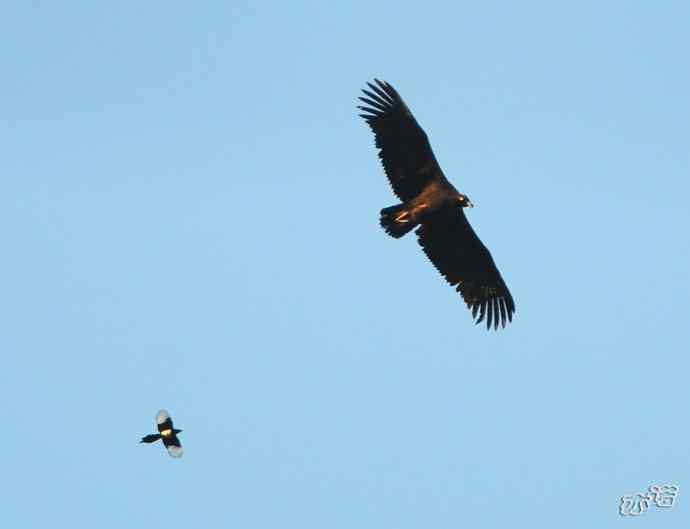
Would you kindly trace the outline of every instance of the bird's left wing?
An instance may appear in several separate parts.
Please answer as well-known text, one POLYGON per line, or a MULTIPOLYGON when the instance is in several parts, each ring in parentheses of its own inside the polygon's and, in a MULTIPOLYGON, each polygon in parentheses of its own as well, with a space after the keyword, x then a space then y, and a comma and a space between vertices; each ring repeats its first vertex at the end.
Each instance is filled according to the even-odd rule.
POLYGON ((173 423, 167 411, 162 408, 158 413, 156 417, 156 421, 159 433, 173 428, 173 423))
POLYGON ((428 138, 398 93, 389 83, 375 79, 375 84, 367 83, 370 90, 362 90, 367 97, 358 98, 368 106, 358 106, 366 114, 359 114, 368 123, 375 135, 375 140, 384 169, 395 194, 405 203, 417 196, 432 179, 442 177, 442 173, 431 148, 428 138))
POLYGON ((515 311, 514 301, 488 250, 474 232, 460 206, 446 206, 427 216, 416 232, 419 243, 430 260, 447 281, 461 294, 477 323, 486 319, 487 329, 497 329, 499 324, 503 327, 512 320, 512 316, 515 311))

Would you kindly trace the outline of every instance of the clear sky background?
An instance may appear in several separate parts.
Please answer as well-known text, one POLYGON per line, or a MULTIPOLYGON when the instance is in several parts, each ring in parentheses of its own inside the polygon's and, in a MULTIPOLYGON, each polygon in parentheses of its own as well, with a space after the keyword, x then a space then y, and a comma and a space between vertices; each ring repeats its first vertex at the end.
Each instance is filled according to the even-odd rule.
POLYGON ((690 525, 689 327, 690 303, 690 71, 687 2, 303 2, 167 2, 12 2, 4 6, 0 26, 1 89, 0 310, 2 463, 0 526, 13 529, 55 527, 113 528, 384 529, 532 527, 687 529, 690 525), (394 241, 378 227, 378 209, 396 203, 376 156, 372 135, 356 111, 358 91, 374 76, 391 81, 427 132, 446 175, 475 202, 468 218, 491 251, 518 305, 512 326, 495 334, 475 325, 460 298, 440 277, 410 236, 394 241), (636 520, 618 516, 620 497, 655 485, 678 484, 681 492, 673 509, 652 508, 636 520), (173 461, 159 445, 139 445, 159 408, 167 408, 183 432, 184 458, 173 461))

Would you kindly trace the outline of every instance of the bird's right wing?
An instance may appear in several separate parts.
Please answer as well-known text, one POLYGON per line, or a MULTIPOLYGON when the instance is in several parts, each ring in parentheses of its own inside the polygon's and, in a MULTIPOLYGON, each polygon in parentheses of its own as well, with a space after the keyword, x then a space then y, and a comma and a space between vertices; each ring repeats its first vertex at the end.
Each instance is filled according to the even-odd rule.
POLYGON ((428 215, 417 230, 418 241, 423 250, 434 265, 450 284, 461 294, 477 323, 486 319, 487 330, 493 326, 496 330, 499 324, 503 327, 512 320, 515 306, 512 296, 498 270, 489 251, 477 236, 466 218, 462 208, 458 205, 444 207, 428 215))
POLYGON ((163 437, 162 439, 165 446, 170 456, 177 458, 182 457, 183 453, 183 449, 179 440, 177 436, 174 435, 169 437, 163 437))
POLYGON ((392 188, 401 201, 406 202, 417 196, 434 177, 441 176, 442 173, 433 153, 427 136, 395 89, 390 84, 375 79, 376 84, 366 83, 371 90, 362 89, 366 97, 358 98, 367 105, 357 107, 367 114, 359 114, 368 123, 375 135, 375 142, 379 150, 379 155, 392 188))

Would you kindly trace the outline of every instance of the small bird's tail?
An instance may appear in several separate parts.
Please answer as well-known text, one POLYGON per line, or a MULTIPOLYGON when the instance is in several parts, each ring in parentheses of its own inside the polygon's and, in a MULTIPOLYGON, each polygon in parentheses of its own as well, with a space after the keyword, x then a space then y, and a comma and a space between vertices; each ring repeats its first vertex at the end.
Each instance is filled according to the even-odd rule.
POLYGON ((162 438, 160 434, 151 434, 146 436, 141 439, 140 443, 152 443, 162 438))
POLYGON ((399 238, 409 232, 417 225, 417 221, 414 217, 412 212, 406 209, 404 203, 399 205, 388 207, 381 210, 380 215, 380 224, 388 234, 395 238, 399 238))

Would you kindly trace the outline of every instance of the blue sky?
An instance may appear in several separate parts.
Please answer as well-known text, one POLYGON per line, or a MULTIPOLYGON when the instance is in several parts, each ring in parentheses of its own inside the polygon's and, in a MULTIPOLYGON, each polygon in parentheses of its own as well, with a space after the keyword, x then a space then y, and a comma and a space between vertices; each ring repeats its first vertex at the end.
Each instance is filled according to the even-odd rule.
POLYGON ((2 527, 204 527, 353 529, 619 527, 686 528, 690 519, 690 459, 688 455, 690 264, 688 3, 684 2, 366 2, 320 3, 202 2, 72 2, 11 3, 3 9, 0 54, 2 68, 0 236, 5 248, 0 266, 3 367, 0 371, 4 458, 0 490, 2 527), (517 303, 513 325, 496 334, 475 326, 459 297, 427 262, 412 236, 393 241, 378 226, 378 209, 396 203, 376 157, 372 135, 355 110, 359 90, 374 76, 391 81, 427 132, 445 174, 476 204, 468 218, 493 255, 517 303), (679 484, 681 493, 673 509, 652 508, 634 522, 617 514, 620 497, 656 485, 679 484), (163 406, 183 430, 184 458, 173 461, 160 446, 138 445, 163 406))

